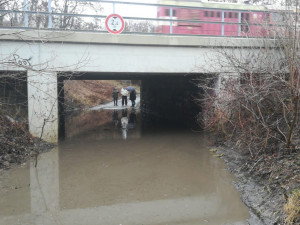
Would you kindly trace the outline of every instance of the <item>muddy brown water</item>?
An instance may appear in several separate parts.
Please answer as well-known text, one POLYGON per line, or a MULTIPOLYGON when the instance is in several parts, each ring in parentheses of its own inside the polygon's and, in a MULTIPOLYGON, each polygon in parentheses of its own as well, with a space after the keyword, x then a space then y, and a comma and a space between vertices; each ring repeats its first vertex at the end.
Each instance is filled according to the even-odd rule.
MULTIPOLYGON (((228 173, 222 160, 213 156, 209 151, 209 142, 205 135, 185 130, 157 130, 150 132, 142 131, 138 114, 136 122, 130 125, 125 140, 121 127, 122 112, 118 110, 118 120, 112 111, 101 111, 109 121, 89 128, 85 125, 82 133, 76 132, 51 151, 40 155, 37 168, 30 162, 18 168, 0 172, 0 224, 7 225, 14 224, 27 225, 31 224, 42 225, 78 225, 151 225, 220 225, 247 224, 246 221, 250 216, 247 209, 241 201, 239 194, 232 185, 233 177, 228 173)), ((90 117, 96 116, 94 111, 90 117)), ((89 117, 86 112, 84 118, 89 117)), ((130 108, 127 115, 130 116, 130 108)))

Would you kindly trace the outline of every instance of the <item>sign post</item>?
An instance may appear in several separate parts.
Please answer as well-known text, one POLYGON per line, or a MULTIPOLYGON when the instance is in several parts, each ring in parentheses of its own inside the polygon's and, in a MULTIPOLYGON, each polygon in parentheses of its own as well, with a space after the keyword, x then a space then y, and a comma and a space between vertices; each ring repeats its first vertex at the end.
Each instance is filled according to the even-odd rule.
POLYGON ((109 32, 114 34, 118 34, 122 32, 125 26, 124 20, 123 19, 120 15, 116 14, 111 14, 106 18, 105 23, 106 28, 109 32))

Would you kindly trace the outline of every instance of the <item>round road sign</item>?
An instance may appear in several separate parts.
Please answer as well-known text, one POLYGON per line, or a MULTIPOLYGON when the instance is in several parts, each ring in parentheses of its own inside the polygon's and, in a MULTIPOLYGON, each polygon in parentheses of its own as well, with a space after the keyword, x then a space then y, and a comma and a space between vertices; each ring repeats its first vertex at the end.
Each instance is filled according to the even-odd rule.
POLYGON ((111 33, 117 34, 122 32, 125 26, 124 20, 123 19, 120 15, 116 14, 111 14, 106 18, 105 25, 107 30, 111 33))

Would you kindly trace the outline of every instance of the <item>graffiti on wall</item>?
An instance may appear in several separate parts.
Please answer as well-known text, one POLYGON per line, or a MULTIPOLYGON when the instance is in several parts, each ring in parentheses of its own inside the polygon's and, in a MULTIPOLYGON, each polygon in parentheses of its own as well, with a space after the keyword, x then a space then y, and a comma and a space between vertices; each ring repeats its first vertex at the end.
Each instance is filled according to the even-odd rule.
POLYGON ((10 62, 21 67, 29 67, 31 66, 30 59, 31 61, 31 57, 27 59, 22 58, 22 57, 17 54, 13 54, 12 59, 11 58, 10 62))

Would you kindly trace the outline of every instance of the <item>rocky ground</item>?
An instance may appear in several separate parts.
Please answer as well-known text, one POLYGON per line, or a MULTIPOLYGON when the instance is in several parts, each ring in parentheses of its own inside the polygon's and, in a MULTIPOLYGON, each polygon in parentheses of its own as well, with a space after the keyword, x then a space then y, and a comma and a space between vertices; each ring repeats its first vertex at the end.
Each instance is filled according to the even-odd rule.
POLYGON ((32 137, 27 130, 25 123, 13 122, 9 120, 6 116, 0 114, 0 169, 7 169, 15 165, 18 165, 28 160, 32 156, 37 155, 38 152, 43 152, 51 149, 54 145, 41 141, 37 138, 32 137))
MULTIPOLYGON (((229 171, 233 173, 236 177, 235 187, 241 192, 243 202, 247 205, 251 212, 252 216, 248 223, 251 225, 275 225, 286 224, 287 212, 284 211, 284 206, 287 202, 289 197, 294 191, 300 192, 300 149, 290 152, 281 152, 280 154, 268 155, 263 155, 256 159, 250 159, 246 152, 240 150, 231 143, 227 143, 224 145, 215 148, 217 156, 221 156, 227 164, 229 171)), ((293 212, 295 220, 289 224, 300 225, 300 197, 298 197, 296 205, 296 211, 293 212)))

